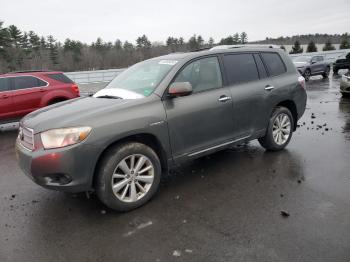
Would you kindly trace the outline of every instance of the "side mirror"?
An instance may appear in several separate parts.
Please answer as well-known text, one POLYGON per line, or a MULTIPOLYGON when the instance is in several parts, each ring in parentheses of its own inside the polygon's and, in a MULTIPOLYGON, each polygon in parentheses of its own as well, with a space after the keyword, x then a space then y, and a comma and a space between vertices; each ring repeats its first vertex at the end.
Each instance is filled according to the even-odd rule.
POLYGON ((192 86, 189 82, 175 82, 171 84, 168 91, 168 95, 171 97, 177 97, 190 95, 192 92, 193 91, 192 86))
POLYGON ((317 62, 315 60, 311 60, 311 64, 315 64, 317 62))

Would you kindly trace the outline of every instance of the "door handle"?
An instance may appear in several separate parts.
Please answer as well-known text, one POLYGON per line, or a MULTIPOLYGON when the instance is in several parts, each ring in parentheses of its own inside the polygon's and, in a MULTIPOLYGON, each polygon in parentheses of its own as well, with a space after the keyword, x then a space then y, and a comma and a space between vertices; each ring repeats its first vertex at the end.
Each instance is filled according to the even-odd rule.
POLYGON ((225 95, 221 95, 223 96, 219 96, 221 97, 217 100, 220 102, 225 102, 231 100, 231 97, 225 95))
POLYGON ((274 89, 274 86, 268 85, 266 87, 265 85, 265 90, 269 90, 267 91, 274 89))
POLYGON ((2 95, 1 98, 2 98, 6 99, 10 97, 7 95, 2 95))
POLYGON ((39 89, 40 92, 45 92, 45 89, 41 89, 43 88, 39 89))

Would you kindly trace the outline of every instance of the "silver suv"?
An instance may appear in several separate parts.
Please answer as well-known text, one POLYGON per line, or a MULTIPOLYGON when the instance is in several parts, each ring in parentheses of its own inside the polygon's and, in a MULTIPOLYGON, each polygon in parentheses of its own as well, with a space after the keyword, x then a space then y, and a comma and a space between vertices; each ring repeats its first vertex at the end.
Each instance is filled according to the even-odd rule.
POLYGON ((16 145, 19 164, 26 175, 39 185, 51 189, 70 192, 95 191, 102 202, 112 209, 126 211, 140 206, 147 202, 157 191, 162 174, 177 165, 189 160, 200 157, 228 147, 255 139, 266 149, 275 151, 283 149, 289 142, 296 128, 298 119, 303 115, 306 103, 305 81, 298 73, 290 59, 283 50, 271 48, 250 48, 243 47, 234 49, 223 49, 168 55, 141 62, 131 67, 119 75, 104 89, 98 92, 92 97, 81 98, 60 103, 34 112, 26 116, 20 123, 20 129, 16 145))

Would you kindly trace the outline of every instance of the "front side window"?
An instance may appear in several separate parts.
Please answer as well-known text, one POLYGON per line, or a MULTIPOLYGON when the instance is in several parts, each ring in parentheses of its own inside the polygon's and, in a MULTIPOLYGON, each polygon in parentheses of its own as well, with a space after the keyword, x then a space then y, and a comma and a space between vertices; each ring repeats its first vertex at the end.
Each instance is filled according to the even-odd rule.
POLYGON ((252 54, 230 54, 224 56, 224 61, 225 71, 228 81, 230 85, 235 84, 248 82, 258 80, 259 76, 257 68, 256 63, 252 54))
POLYGON ((271 76, 275 76, 280 75, 286 72, 286 67, 279 54, 277 53, 270 52, 268 53, 261 53, 261 55, 268 69, 269 73, 271 76))
POLYGON ((175 79, 174 82, 188 82, 192 85, 193 93, 197 93, 203 91, 222 87, 222 80, 220 68, 219 63, 217 57, 207 57, 209 58, 204 58, 196 60, 185 66, 175 79))
POLYGON ((4 91, 8 91, 9 89, 9 82, 8 78, 0 78, 0 92, 4 91))
POLYGON ((29 76, 21 76, 19 77, 15 77, 13 78, 14 84, 14 89, 16 90, 25 89, 29 88, 46 86, 47 84, 47 83, 35 77, 29 76))

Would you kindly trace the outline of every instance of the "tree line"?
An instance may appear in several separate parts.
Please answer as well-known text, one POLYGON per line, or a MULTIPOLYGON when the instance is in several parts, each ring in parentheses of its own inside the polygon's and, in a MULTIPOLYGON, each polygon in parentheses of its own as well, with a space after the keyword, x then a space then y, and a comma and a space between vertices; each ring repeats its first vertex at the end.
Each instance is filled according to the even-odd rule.
POLYGON ((134 43, 117 39, 113 42, 106 42, 99 38, 91 44, 87 44, 77 40, 67 39, 62 43, 56 39, 51 35, 45 37, 37 35, 34 31, 24 32, 14 25, 6 27, 0 20, 0 73, 4 73, 12 71, 45 69, 67 71, 95 70, 127 67, 137 62, 150 58, 174 52, 184 52, 198 50, 211 47, 217 44, 243 44, 248 42, 248 37, 245 32, 237 33, 222 39, 217 43, 211 37, 207 41, 200 35, 194 35, 186 41, 183 37, 178 37, 169 36, 164 43, 160 42, 151 42, 146 35, 139 36, 134 43))
POLYGON ((264 40, 252 42, 252 43, 261 44, 287 45, 292 45, 297 41, 302 45, 307 45, 311 40, 319 44, 324 44, 329 40, 333 43, 340 44, 344 38, 348 36, 348 33, 338 34, 321 34, 317 33, 315 34, 296 35, 292 36, 281 36, 276 38, 272 38, 266 37, 266 39, 264 40))
MULTIPOLYGON (((347 33, 343 35, 339 48, 340 49, 350 49, 350 37, 347 33)), ((288 53, 293 54, 303 53, 304 51, 299 41, 297 39, 292 47, 292 50, 288 53)), ((322 51, 329 51, 336 50, 336 49, 331 40, 332 39, 327 39, 322 49, 322 51)), ((318 52, 319 51, 316 45, 314 40, 312 40, 307 44, 306 53, 314 52, 318 52)), ((282 44, 281 48, 285 49, 283 45, 282 44)))

